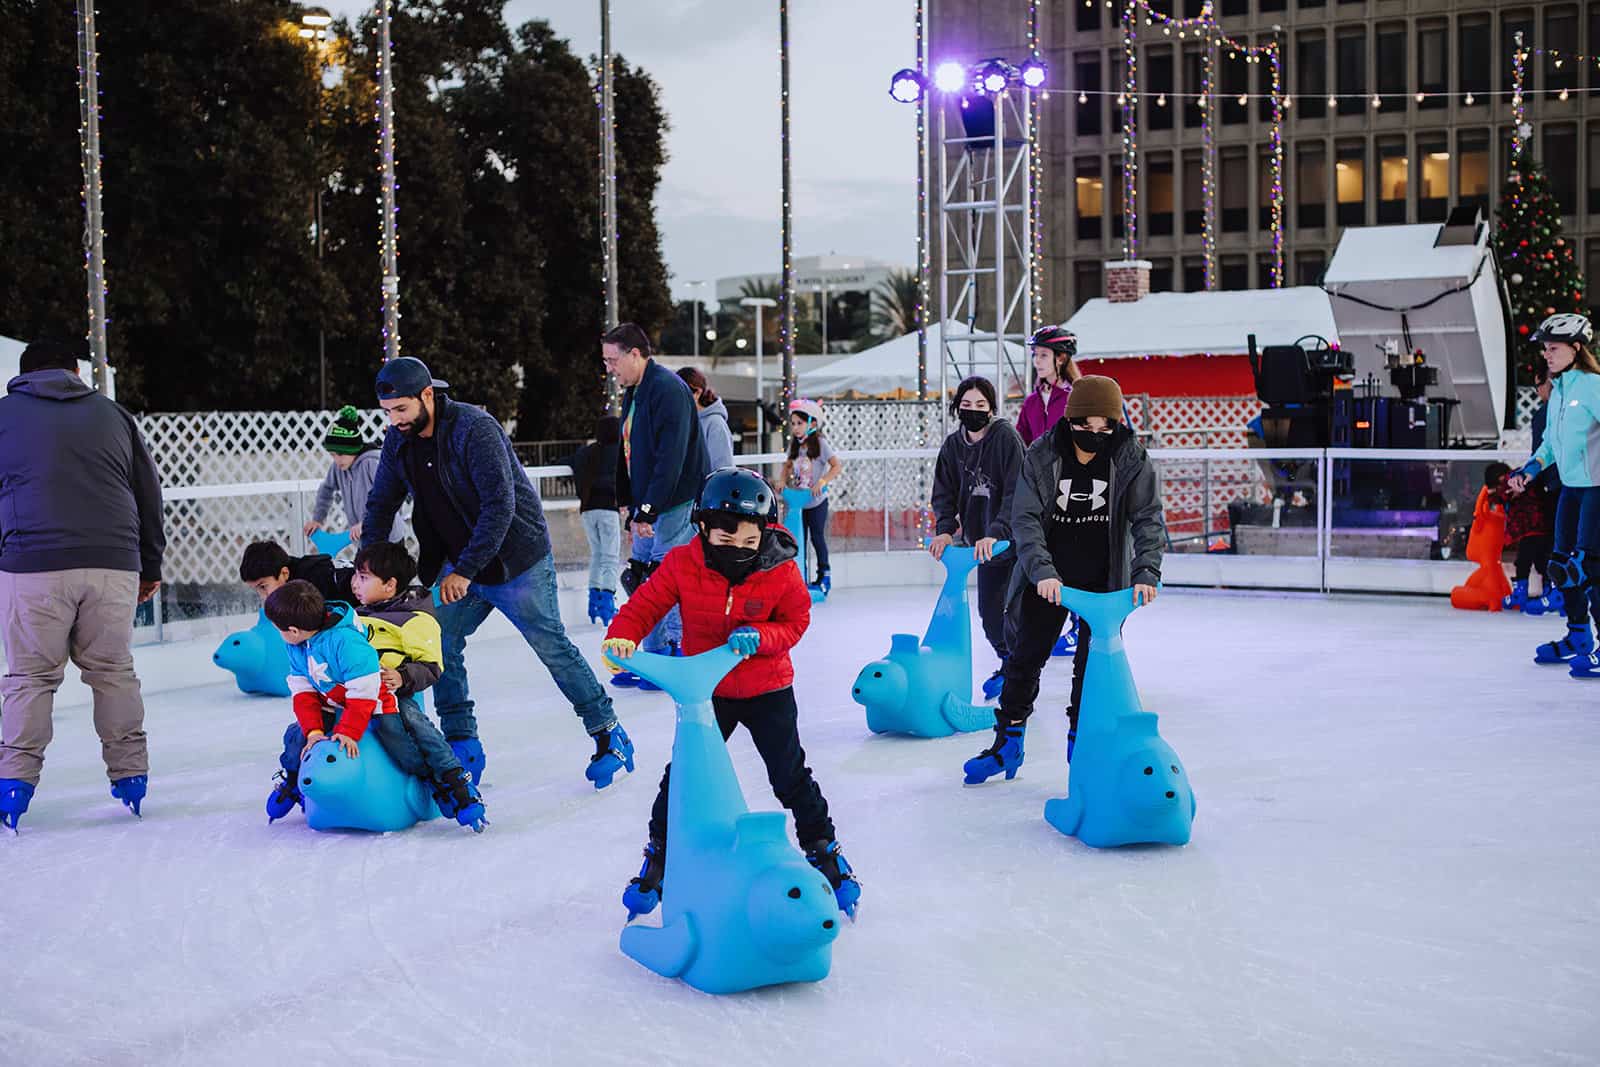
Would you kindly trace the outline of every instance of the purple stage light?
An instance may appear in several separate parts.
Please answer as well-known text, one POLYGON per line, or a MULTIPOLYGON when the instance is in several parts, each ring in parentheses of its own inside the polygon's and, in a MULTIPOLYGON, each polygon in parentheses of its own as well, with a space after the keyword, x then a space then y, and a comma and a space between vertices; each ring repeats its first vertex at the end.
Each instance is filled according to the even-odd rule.
POLYGON ((947 93, 959 92, 966 87, 968 80, 968 68, 963 64, 956 61, 945 61, 937 66, 935 70, 934 81, 935 86, 940 92, 947 93))
POLYGON ((890 97, 900 103, 915 103, 922 97, 926 89, 926 79, 916 71, 909 68, 898 70, 892 77, 889 92, 890 97))
POLYGON ((1021 78, 1024 85, 1031 89, 1038 89, 1045 83, 1047 72, 1046 65, 1039 59, 1030 59, 1021 64, 1021 78))

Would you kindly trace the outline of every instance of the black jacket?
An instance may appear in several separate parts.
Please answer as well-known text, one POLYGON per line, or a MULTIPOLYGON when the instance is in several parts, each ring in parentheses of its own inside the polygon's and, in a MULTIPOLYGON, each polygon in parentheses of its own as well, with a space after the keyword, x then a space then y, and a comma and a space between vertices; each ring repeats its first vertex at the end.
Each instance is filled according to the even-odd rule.
MULTIPOLYGON (((436 395, 434 443, 437 451, 437 469, 443 491, 472 532, 470 542, 453 562, 454 572, 471 581, 497 558, 504 566, 504 580, 519 576, 550 553, 551 547, 539 493, 524 471, 502 426, 486 411, 436 395)), ((405 457, 411 442, 397 429, 390 427, 384 440, 379 469, 369 495, 363 525, 363 544, 381 540, 380 531, 390 530, 400 505, 410 490, 405 457)), ((419 579, 426 585, 433 585, 449 553, 419 508, 412 517, 419 544, 419 579)))
POLYGON ((1018 433, 1008 420, 994 419, 981 441, 969 443, 965 430, 958 428, 946 438, 937 457, 931 502, 934 513, 936 534, 956 534, 958 525, 968 545, 984 537, 1011 538, 1011 513, 1015 484, 1021 469, 1024 446, 1018 433))
POLYGON ((0 570, 17 574, 87 568, 137 572, 143 581, 159 581, 165 545, 160 479, 133 417, 119 405, 95 392, 70 370, 41 370, 12 378, 0 403, 0 570))
POLYGON ((707 458, 701 439, 698 416, 692 394, 680 378, 651 359, 639 384, 625 391, 621 414, 627 448, 619 455, 617 481, 618 502, 632 507, 635 518, 647 515, 653 518, 679 505, 695 500, 707 475, 707 458))
MULTIPOLYGON (((1109 497, 1110 521, 1110 585, 1113 590, 1140 584, 1158 584, 1166 539, 1163 509, 1153 463, 1131 432, 1123 425, 1112 451, 1109 497)), ((1056 434, 1047 432, 1027 448, 1012 510, 1012 537, 1018 552, 1019 564, 1012 586, 1023 580, 1034 585, 1047 579, 1059 579, 1048 547, 1045 520, 1059 493, 1063 462, 1055 447, 1056 434)))
POLYGON ((580 511, 616 509, 617 505, 617 478, 620 449, 620 443, 597 443, 583 444, 567 461, 573 471, 580 503, 580 511))

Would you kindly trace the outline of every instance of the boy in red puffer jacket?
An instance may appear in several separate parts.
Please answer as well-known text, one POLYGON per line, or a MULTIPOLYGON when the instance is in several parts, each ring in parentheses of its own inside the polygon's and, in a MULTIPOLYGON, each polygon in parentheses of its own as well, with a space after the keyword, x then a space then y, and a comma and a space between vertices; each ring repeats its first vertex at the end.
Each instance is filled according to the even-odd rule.
MULTIPOLYGON (((771 525, 775 495, 765 479, 750 471, 729 467, 713 472, 703 487, 694 519, 700 534, 695 540, 670 550, 652 576, 631 595, 610 625, 602 647, 614 658, 624 661, 673 606, 681 609, 683 654, 695 655, 726 644, 744 657, 714 690, 713 705, 724 739, 744 724, 766 766, 777 799, 793 814, 798 838, 810 862, 828 878, 842 910, 853 916, 860 889, 837 843, 826 800, 808 768, 798 735, 793 666, 788 655, 809 626, 811 597, 796 563, 797 543, 783 527, 771 525)), ((663 776, 650 819, 644 866, 623 894, 631 916, 647 913, 659 902, 665 860, 670 764, 663 776)))

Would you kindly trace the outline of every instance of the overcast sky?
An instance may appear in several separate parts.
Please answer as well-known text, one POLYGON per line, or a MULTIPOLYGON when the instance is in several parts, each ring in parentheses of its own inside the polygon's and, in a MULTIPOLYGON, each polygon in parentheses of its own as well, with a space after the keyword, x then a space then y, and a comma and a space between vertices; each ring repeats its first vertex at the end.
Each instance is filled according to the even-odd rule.
MULTIPOLYGON (((615 49, 656 78, 671 125, 666 166, 656 205, 675 296, 687 298, 687 280, 774 271, 780 266, 780 125, 777 3, 746 0, 612 0, 612 27, 615 49)), ((871 256, 909 265, 915 258, 915 110, 892 102, 885 91, 891 72, 914 61, 912 5, 881 0, 801 0, 790 4, 795 252, 799 256, 832 252, 871 256)), ((599 0, 508 0, 505 17, 512 27, 534 18, 545 18, 584 58, 599 51, 599 0)), ((329 8, 352 17, 373 6, 369 0, 336 0, 329 8)))

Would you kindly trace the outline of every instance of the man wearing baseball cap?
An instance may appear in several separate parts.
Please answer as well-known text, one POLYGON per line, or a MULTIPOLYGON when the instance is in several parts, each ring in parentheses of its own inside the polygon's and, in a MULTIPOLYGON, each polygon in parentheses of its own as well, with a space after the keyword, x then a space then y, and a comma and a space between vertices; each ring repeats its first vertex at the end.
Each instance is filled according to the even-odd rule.
POLYGON ((431 585, 437 576, 438 619, 443 635, 444 674, 433 688, 441 728, 476 784, 485 764, 464 662, 465 641, 496 608, 509 618, 550 672, 596 744, 585 776, 603 789, 624 766, 632 768, 634 747, 614 715, 611 700, 566 634, 560 618, 551 544, 537 489, 526 476, 501 425, 485 411, 447 398, 448 383, 435 379, 425 364, 412 356, 387 361, 376 378, 377 396, 390 421, 363 523, 363 531, 387 531, 408 491, 414 500, 413 525, 420 544, 419 578, 431 585))

